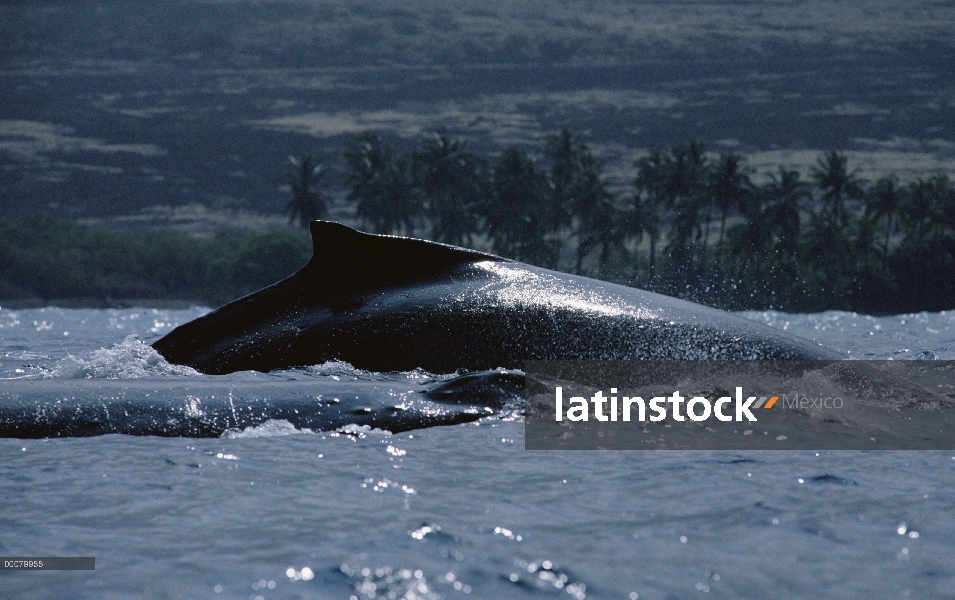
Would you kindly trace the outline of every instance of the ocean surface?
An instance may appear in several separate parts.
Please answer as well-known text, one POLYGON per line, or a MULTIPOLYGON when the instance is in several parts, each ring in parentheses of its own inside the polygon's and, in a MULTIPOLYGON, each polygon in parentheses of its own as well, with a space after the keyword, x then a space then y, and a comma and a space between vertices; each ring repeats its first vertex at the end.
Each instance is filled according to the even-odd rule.
MULTIPOLYGON (((276 598, 393 599, 484 598, 664 599, 669 598, 955 598, 955 451, 782 452, 649 451, 587 452, 525 451, 523 421, 519 408, 504 405, 473 422, 392 433, 361 423, 360 413, 335 431, 315 432, 275 419, 208 438, 114 435, 47 439, 0 439, 0 556, 95 556, 96 571, 0 571, 0 598, 229 598, 255 600, 276 598)), ((175 327, 208 311, 198 306, 187 310, 129 309, 0 309, 0 387, 44 386, 82 404, 104 389, 148 390, 166 401, 178 400, 184 387, 216 391, 270 389, 304 390, 336 406, 348 404, 350 392, 379 395, 382 404, 406 401, 417 390, 447 382, 448 374, 362 372, 340 362, 268 374, 203 375, 167 363, 147 345, 175 327)), ((955 312, 874 317, 838 312, 803 315, 750 311, 742 315, 821 343, 859 359, 955 359, 955 312)))

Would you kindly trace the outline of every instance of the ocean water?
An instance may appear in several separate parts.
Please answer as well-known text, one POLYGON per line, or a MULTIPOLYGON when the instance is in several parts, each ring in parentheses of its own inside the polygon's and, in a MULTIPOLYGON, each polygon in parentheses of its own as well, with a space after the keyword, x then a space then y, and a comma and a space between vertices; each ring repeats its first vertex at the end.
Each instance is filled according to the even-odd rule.
MULTIPOLYGON (((392 433, 354 421, 330 432, 310 432, 280 419, 228 431, 220 438, 107 435, 80 438, 0 439, 0 556, 95 556, 96 571, 0 572, 1 598, 339 598, 343 599, 528 598, 955 598, 955 451, 806 452, 535 452, 523 450, 523 422, 519 410, 504 406, 473 422, 392 433)), ((122 385, 174 397, 186 386, 214 389, 306 388, 347 404, 349 390, 400 396, 443 383, 448 375, 366 373, 338 363, 266 375, 203 376, 165 362, 146 344, 207 310, 199 307, 186 310, 0 309, 0 387, 39 385, 83 395, 122 385)), ((750 311, 743 315, 863 359, 955 359, 955 312, 875 317, 838 312, 803 315, 750 311)))

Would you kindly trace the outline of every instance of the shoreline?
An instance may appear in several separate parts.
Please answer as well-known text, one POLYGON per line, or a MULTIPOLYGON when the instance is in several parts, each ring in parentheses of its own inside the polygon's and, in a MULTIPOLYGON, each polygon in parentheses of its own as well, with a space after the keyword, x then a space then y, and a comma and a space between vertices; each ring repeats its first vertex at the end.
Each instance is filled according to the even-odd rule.
POLYGON ((183 310, 195 307, 211 307, 208 302, 164 299, 146 299, 132 298, 128 299, 94 298, 61 298, 59 299, 0 299, 0 310, 21 310, 53 307, 57 308, 78 309, 129 309, 134 308, 176 310, 183 310))

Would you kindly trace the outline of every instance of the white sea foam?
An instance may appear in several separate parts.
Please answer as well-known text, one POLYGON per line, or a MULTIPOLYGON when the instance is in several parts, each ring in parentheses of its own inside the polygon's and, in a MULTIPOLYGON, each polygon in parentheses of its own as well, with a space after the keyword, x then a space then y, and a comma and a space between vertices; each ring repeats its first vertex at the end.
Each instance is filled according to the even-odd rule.
POLYGON ((338 360, 332 360, 324 363, 310 366, 304 369, 304 372, 309 375, 331 377, 332 379, 357 380, 367 379, 374 374, 370 372, 356 368, 347 362, 338 360))
POLYGON ((221 436, 222 438, 235 439, 286 436, 300 434, 310 434, 314 432, 307 428, 297 429, 293 424, 286 420, 282 419, 269 419, 260 425, 247 427, 243 429, 227 429, 221 436))
POLYGON ((354 367, 348 362, 337 360, 333 360, 307 367, 303 370, 296 370, 282 371, 295 380, 297 374, 303 374, 310 377, 327 377, 337 381, 393 381, 397 379, 407 380, 411 382, 427 382, 452 378, 454 374, 436 375, 420 368, 410 371, 394 373, 368 371, 354 367))
POLYGON ((124 340, 110 348, 102 348, 81 356, 69 355, 55 363, 52 368, 43 372, 39 377, 78 379, 84 378, 135 379, 153 376, 164 376, 168 375, 189 376, 200 375, 197 371, 189 367, 169 363, 151 346, 138 339, 138 335, 129 335, 124 340))
POLYGON ((393 436, 392 432, 378 428, 373 428, 367 425, 348 424, 336 430, 333 434, 341 434, 353 437, 359 439, 365 438, 367 435, 371 434, 385 436, 393 436))

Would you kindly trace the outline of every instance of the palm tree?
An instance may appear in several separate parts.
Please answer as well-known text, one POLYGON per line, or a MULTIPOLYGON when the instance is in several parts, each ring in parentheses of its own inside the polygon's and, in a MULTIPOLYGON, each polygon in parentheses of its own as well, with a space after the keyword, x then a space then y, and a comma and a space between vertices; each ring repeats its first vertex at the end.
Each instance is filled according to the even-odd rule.
POLYGON ((384 144, 377 133, 369 130, 356 133, 342 145, 341 156, 345 162, 347 167, 344 177, 346 184, 352 188, 349 198, 354 194, 360 195, 362 186, 368 185, 385 167, 391 159, 393 153, 390 147, 384 144))
POLYGON ((495 252, 535 264, 548 267, 554 266, 557 256, 554 240, 547 238, 551 232, 550 223, 546 213, 547 186, 544 175, 524 150, 516 146, 510 146, 499 155, 492 169, 490 201, 483 204, 483 211, 485 227, 492 241, 495 252))
POLYGON ((748 196, 739 208, 743 218, 742 222, 730 228, 727 235, 729 254, 733 257, 759 272, 760 268, 766 264, 768 255, 771 251, 775 237, 769 225, 771 218, 769 196, 764 193, 756 193, 748 196))
POLYGON ((830 150, 817 159, 817 164, 811 168, 811 175, 817 186, 822 192, 821 200, 832 227, 841 228, 847 224, 845 205, 846 201, 852 199, 860 199, 864 196, 863 187, 864 181, 858 177, 856 170, 850 173, 847 169, 847 156, 834 150, 830 150))
POLYGON ((671 257, 678 262, 692 267, 695 243, 703 237, 703 256, 705 256, 707 242, 703 235, 703 222, 709 223, 708 205, 703 194, 703 185, 706 179, 708 166, 703 145, 700 141, 691 141, 685 144, 676 144, 671 149, 666 173, 665 196, 669 205, 674 209, 675 213, 671 230, 673 234, 668 245, 671 257))
MULTIPOLYGON (((580 155, 587 150, 579 135, 573 133, 564 126, 557 133, 547 135, 544 154, 553 162, 547 174, 547 179, 549 190, 549 201, 546 212, 551 230, 557 232, 564 228, 572 225, 573 211, 576 201, 580 155)), ((555 239, 558 255, 562 244, 559 236, 555 239)))
POLYGON ((948 236, 955 242, 955 185, 947 175, 937 175, 935 178, 937 182, 936 185, 939 192, 938 201, 934 213, 939 231, 948 236))
POLYGON ((691 141, 674 145, 670 150, 670 164, 666 186, 667 194, 673 201, 698 195, 706 173, 707 161, 703 144, 696 139, 691 141))
POLYGON ((408 162, 404 157, 396 156, 391 148, 383 143, 375 132, 367 131, 356 134, 343 144, 341 155, 346 165, 344 177, 348 190, 347 198, 356 204, 356 216, 375 232, 385 234, 403 231, 409 235, 413 233, 415 216, 419 208, 418 194, 411 176, 408 162))
POLYGON ((884 270, 888 265, 889 245, 891 236, 897 230, 900 212, 905 201, 905 191, 900 185, 898 178, 893 174, 879 179, 868 189, 865 197, 866 205, 864 218, 873 222, 883 221, 884 234, 882 254, 884 270))
POLYGON ((635 161, 634 166, 637 170, 637 176, 634 181, 635 188, 631 235, 639 237, 639 232, 646 232, 649 237, 648 278, 651 283, 655 276, 656 244, 661 237, 667 205, 665 197, 666 173, 668 166, 667 159, 660 151, 654 150, 649 155, 635 161))
POLYGON ((422 211, 421 191, 416 185, 411 162, 406 156, 395 156, 388 164, 380 182, 379 189, 380 198, 387 198, 388 214, 388 223, 391 231, 400 231, 409 236, 414 234, 415 223, 422 211))
POLYGON ((612 197, 601 174, 601 165, 593 156, 588 153, 581 157, 575 201, 572 207, 572 213, 577 219, 577 231, 578 243, 576 255, 576 271, 581 272, 583 259, 597 246, 601 246, 601 269, 606 268, 609 257, 610 247, 615 239, 619 239, 613 231, 616 220, 614 216, 616 212, 612 197))
POLYGON ((596 246, 600 247, 599 262, 599 272, 607 275, 612 253, 616 251, 621 253, 625 252, 624 236, 620 230, 620 224, 619 211, 612 195, 608 193, 601 198, 591 216, 591 227, 586 241, 591 247, 596 246))
POLYGON ((641 195, 638 190, 630 198, 631 204, 628 212, 625 208, 620 215, 621 219, 618 225, 621 235, 621 239, 632 239, 635 243, 636 249, 630 279, 632 283, 637 281, 639 272, 639 255, 638 250, 645 234, 650 234, 650 220, 651 216, 649 204, 641 195))
MULTIPOLYGON (((828 297, 824 304, 831 308, 849 309, 849 298, 857 292, 859 282, 854 272, 857 265, 854 259, 856 246, 850 235, 850 228, 846 226, 837 226, 831 212, 810 212, 808 217, 799 248, 801 255, 801 263, 808 287, 817 289, 828 297)), ((815 310, 824 305, 817 300, 815 310)))
POLYGON ((944 235, 952 223, 945 218, 955 216, 955 209, 949 208, 955 201, 951 180, 946 175, 937 175, 926 179, 919 179, 908 184, 900 214, 900 219, 904 235, 896 255, 897 263, 893 266, 900 288, 906 296, 906 308, 910 310, 919 307, 932 306, 931 310, 938 310, 950 305, 953 290, 951 273, 955 270, 955 244, 944 235))
POLYGON ((305 153, 298 157, 290 156, 285 166, 284 174, 276 181, 291 192, 291 198, 284 210, 289 214, 290 224, 294 224, 297 219, 300 227, 307 228, 311 221, 324 218, 327 214, 327 196, 316 188, 326 172, 324 166, 310 153, 305 153))
POLYGON ((726 222, 730 211, 734 208, 742 210, 748 203, 755 190, 750 177, 752 170, 744 165, 745 158, 733 152, 721 154, 717 163, 710 173, 706 186, 705 194, 709 200, 720 214, 720 227, 719 231, 717 255, 722 258, 726 222))
POLYGON ((932 219, 934 192, 931 180, 919 179, 909 184, 905 197, 905 201, 902 205, 900 216, 905 232, 904 242, 911 246, 920 246, 924 244, 931 228, 930 224, 932 219))
POLYGON ((945 174, 936 174, 930 178, 928 185, 931 203, 930 208, 929 226, 931 231, 933 243, 937 248, 946 233, 955 233, 955 191, 952 180, 945 174))
POLYGON ((465 246, 478 228, 476 209, 488 186, 485 165, 478 157, 467 150, 464 141, 450 139, 446 134, 440 132, 423 137, 413 156, 413 171, 416 183, 425 199, 432 229, 432 237, 437 241, 465 246))
POLYGON ((356 203, 356 215, 376 233, 389 233, 392 228, 387 205, 383 205, 385 200, 378 189, 383 175, 392 157, 390 149, 384 145, 379 135, 371 131, 363 131, 355 134, 342 145, 341 156, 346 166, 343 178, 348 191, 346 196, 349 201, 356 203))
POLYGON ((777 173, 769 173, 769 182, 758 191, 764 198, 765 224, 768 230, 761 235, 773 235, 778 248, 793 255, 797 249, 801 225, 800 214, 803 204, 811 199, 811 194, 806 184, 800 180, 800 173, 795 170, 790 170, 778 165, 777 173))
POLYGON ((581 272, 584 258, 597 246, 601 247, 601 263, 609 261, 610 247, 619 237, 608 234, 609 218, 613 219, 616 210, 602 173, 602 165, 578 135, 572 133, 565 127, 556 134, 548 137, 547 152, 553 161, 550 173, 550 184, 552 191, 555 223, 562 221, 564 214, 569 214, 575 222, 578 242, 576 252, 576 271, 581 272))
POLYGON ((549 183, 551 190, 555 216, 558 220, 557 227, 570 224, 571 206, 574 202, 578 177, 580 156, 588 150, 578 135, 563 127, 555 134, 548 135, 546 141, 546 155, 553 161, 549 173, 549 183))
POLYGON ((872 271, 870 258, 870 254, 876 243, 877 223, 872 219, 867 218, 864 216, 855 222, 855 248, 857 251, 853 253, 856 257, 861 253, 861 268, 863 276, 863 283, 867 282, 872 276, 872 271))

